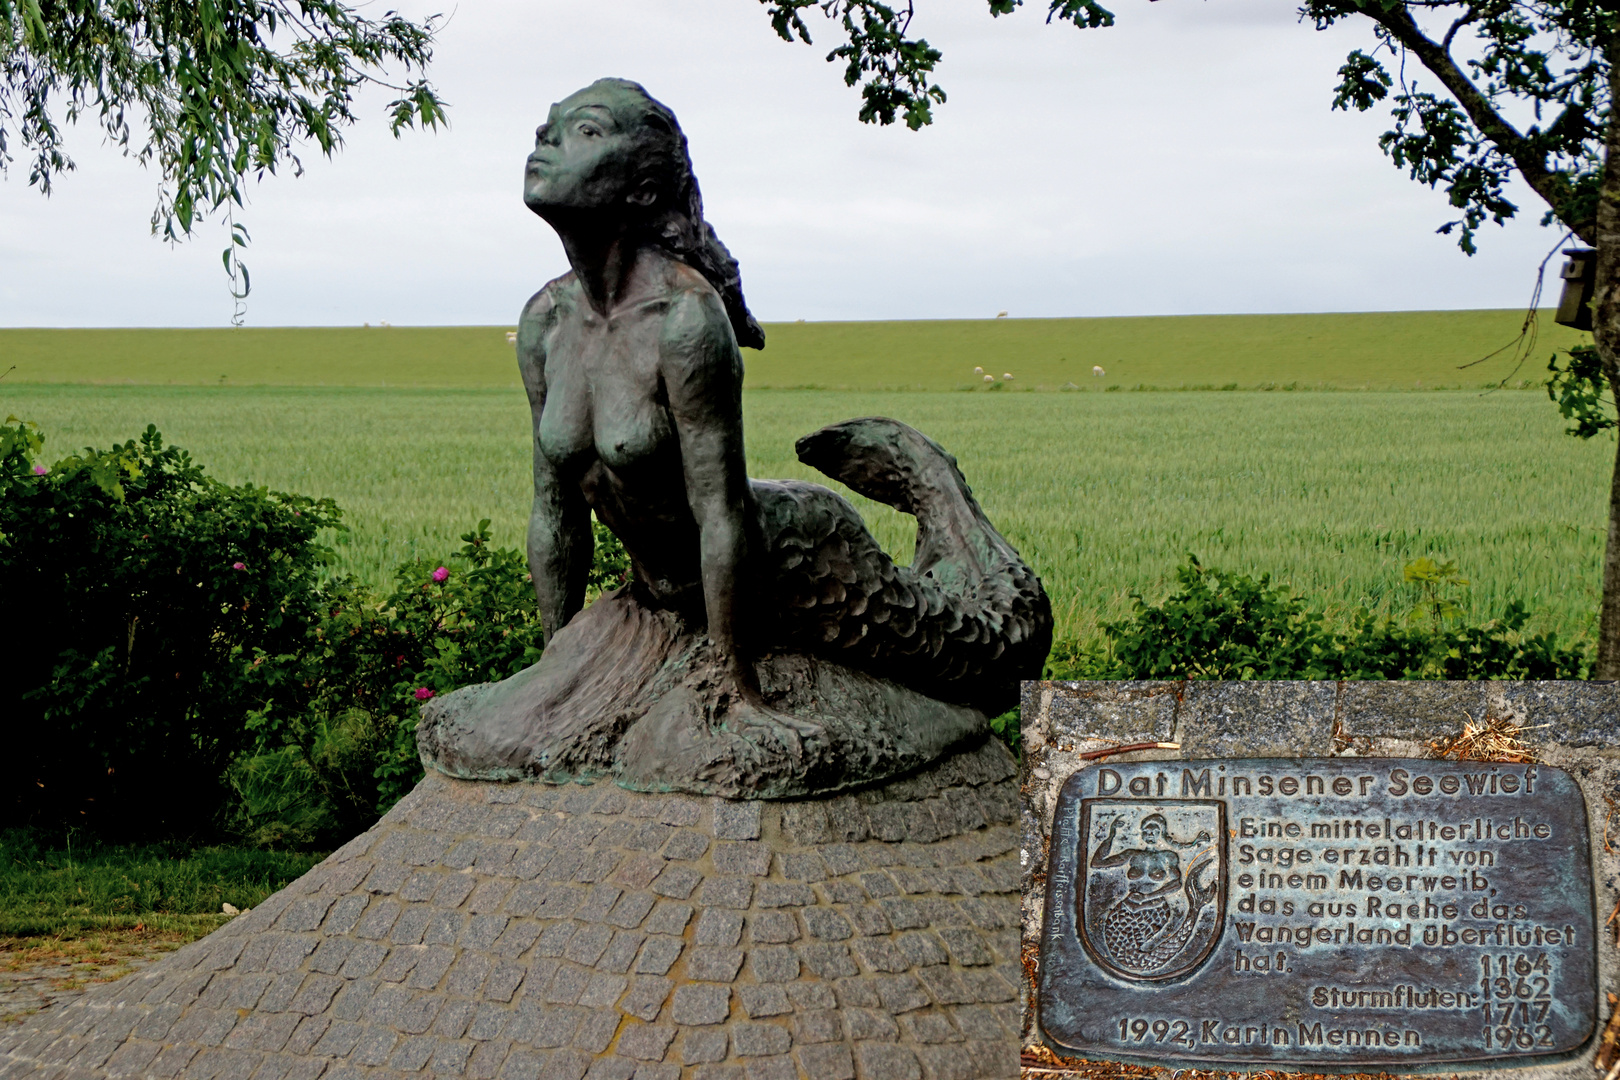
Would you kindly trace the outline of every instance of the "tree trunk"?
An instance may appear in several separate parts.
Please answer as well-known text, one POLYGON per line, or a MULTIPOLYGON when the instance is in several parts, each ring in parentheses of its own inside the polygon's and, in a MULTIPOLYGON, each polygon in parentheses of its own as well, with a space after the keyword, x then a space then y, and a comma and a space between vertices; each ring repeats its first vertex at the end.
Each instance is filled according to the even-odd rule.
MULTIPOLYGON (((1595 344, 1612 392, 1620 402, 1620 107, 1620 43, 1612 34, 1606 50, 1610 67, 1610 113, 1607 127, 1605 168, 1597 213, 1595 246, 1597 253, 1595 292, 1592 303, 1595 344)), ((1596 679, 1620 679, 1620 448, 1617 448, 1616 472, 1611 483, 1597 662, 1591 676, 1596 679)))

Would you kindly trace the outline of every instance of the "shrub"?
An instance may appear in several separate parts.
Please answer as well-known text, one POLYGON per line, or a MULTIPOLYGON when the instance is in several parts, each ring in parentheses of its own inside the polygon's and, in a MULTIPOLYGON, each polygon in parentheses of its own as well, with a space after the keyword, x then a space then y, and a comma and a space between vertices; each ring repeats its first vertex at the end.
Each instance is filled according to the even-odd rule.
POLYGON ((1157 606, 1136 595, 1133 618, 1105 625, 1103 642, 1060 645, 1048 662, 1048 674, 1054 678, 1345 679, 1581 679, 1589 664, 1581 644, 1561 645, 1554 634, 1527 634, 1530 614, 1520 601, 1510 601, 1500 616, 1477 626, 1462 625, 1459 610, 1445 595, 1445 589, 1467 585, 1452 565, 1421 559, 1407 565, 1404 577, 1422 591, 1419 601, 1405 621, 1360 609, 1343 628, 1329 628, 1322 612, 1271 579, 1204 568, 1194 556, 1175 572, 1179 589, 1157 606))
POLYGON ((189 834, 208 827, 224 796, 224 770, 251 740, 242 720, 261 698, 267 674, 256 659, 296 652, 314 613, 318 574, 330 555, 316 540, 319 529, 341 527, 335 504, 246 485, 231 487, 206 476, 184 451, 165 446, 155 427, 125 444, 66 457, 47 467, 35 461, 45 441, 36 428, 10 417, 0 429, 0 641, 0 711, 8 720, 9 766, 0 782, 0 817, 11 824, 73 820, 114 836, 189 834))
POLYGON ((237 799, 229 824, 233 831, 257 843, 309 844, 345 837, 366 826, 412 788, 422 775, 415 745, 416 721, 421 702, 462 685, 502 679, 538 660, 544 633, 523 555, 512 549, 492 549, 487 519, 462 537, 463 548, 443 562, 415 560, 398 566, 392 592, 378 597, 350 578, 333 581, 321 591, 319 615, 296 653, 265 659, 280 676, 274 693, 246 720, 256 745, 230 772, 237 799))
MULTIPOLYGON (((150 426, 138 440, 38 465, 45 438, 34 425, 11 418, 0 429, 0 633, 0 708, 12 723, 11 768, 0 784, 0 824, 72 824, 117 840, 229 833, 265 846, 305 846, 344 840, 391 806, 421 778, 414 730, 421 702, 463 684, 502 679, 539 659, 544 635, 522 553, 491 547, 488 519, 462 536, 463 548, 441 561, 412 561, 397 567, 393 588, 381 595, 351 578, 320 580, 331 554, 317 539, 321 528, 343 529, 333 502, 217 482, 150 426)), ((596 591, 628 581, 629 559, 613 534, 593 521, 597 556, 587 581, 596 591)))
POLYGON ((1194 556, 1175 572, 1181 590, 1155 608, 1133 593, 1136 617, 1128 622, 1106 625, 1116 663, 1133 677, 1232 679, 1264 679, 1321 677, 1302 674, 1314 669, 1313 660, 1331 649, 1331 639, 1318 612, 1307 610, 1304 599, 1272 585, 1268 574, 1257 580, 1246 575, 1204 569, 1194 556))

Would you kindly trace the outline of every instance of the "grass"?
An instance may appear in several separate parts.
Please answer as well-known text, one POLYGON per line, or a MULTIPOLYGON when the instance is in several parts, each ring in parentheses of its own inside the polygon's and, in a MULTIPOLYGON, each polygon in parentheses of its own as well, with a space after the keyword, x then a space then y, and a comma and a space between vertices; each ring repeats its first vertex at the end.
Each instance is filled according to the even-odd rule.
POLYGON ((6 951, 54 949, 44 938, 77 938, 81 949, 115 948, 141 935, 179 943, 201 937, 229 920, 221 909, 225 902, 246 911, 314 866, 324 855, 191 847, 183 844, 107 845, 69 834, 46 837, 38 831, 10 830, 0 835, 0 938, 6 951))
MULTIPOLYGON (((1515 338, 1523 311, 1477 311, 767 324, 767 349, 744 354, 749 388, 989 390, 974 368, 1015 378, 995 388, 1100 390, 1137 388, 1416 389, 1478 386, 1510 376, 1505 360, 1460 370, 1515 338)), ((214 386, 517 387, 517 372, 504 327, 65 330, 0 329, 0 371, 15 364, 9 382, 210 385, 214 386)), ((1542 315, 1540 345, 1518 378, 1539 379, 1548 354, 1587 339, 1542 315)))
MULTIPOLYGON (((823 424, 859 415, 892 415, 927 431, 955 454, 992 519, 1041 574, 1055 602, 1060 639, 1084 639, 1129 610, 1133 590, 1158 600, 1188 551, 1215 567, 1273 575, 1340 611, 1362 604, 1402 612, 1415 601, 1401 581, 1403 563, 1422 555, 1454 559, 1473 584, 1462 604, 1471 620, 1488 618, 1515 596, 1537 613, 1536 628, 1590 637, 1598 598, 1612 442, 1571 440, 1545 395, 1533 392, 1340 393, 964 394, 756 390, 745 401, 751 475, 823 479, 792 458, 793 439, 823 424)), ((40 421, 48 435, 47 456, 130 437, 150 420, 220 477, 337 498, 354 530, 340 543, 338 568, 380 583, 394 563, 416 555, 438 558, 456 548, 458 534, 488 516, 499 545, 521 546, 530 501, 528 410, 518 391, 49 386, 0 383, 0 409, 40 421)), ((911 519, 856 498, 874 531, 897 558, 910 558, 911 519)))

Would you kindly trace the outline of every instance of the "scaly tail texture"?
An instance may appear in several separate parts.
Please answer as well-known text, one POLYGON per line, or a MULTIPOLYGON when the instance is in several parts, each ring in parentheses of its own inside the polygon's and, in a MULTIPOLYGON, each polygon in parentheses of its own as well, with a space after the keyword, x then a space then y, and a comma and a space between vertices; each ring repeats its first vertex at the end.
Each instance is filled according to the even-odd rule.
POLYGON ((849 503, 823 487, 795 482, 754 482, 776 571, 777 637, 781 641, 884 676, 940 699, 972 705, 994 715, 1017 704, 1020 679, 1039 678, 1053 636, 1050 604, 1038 578, 984 516, 952 456, 917 430, 889 418, 861 418, 826 427, 797 441, 799 459, 869 497, 917 517, 916 561, 909 567, 898 566, 879 547, 849 503))
POLYGON ((1173 910, 1164 897, 1138 905, 1132 904, 1128 895, 1104 915, 1102 938, 1113 961, 1122 969, 1133 974, 1151 976, 1174 966, 1193 940, 1203 912, 1216 898, 1216 884, 1199 886, 1196 879, 1210 861, 1207 857, 1193 861, 1182 884, 1187 906, 1186 913, 1172 924, 1173 910))

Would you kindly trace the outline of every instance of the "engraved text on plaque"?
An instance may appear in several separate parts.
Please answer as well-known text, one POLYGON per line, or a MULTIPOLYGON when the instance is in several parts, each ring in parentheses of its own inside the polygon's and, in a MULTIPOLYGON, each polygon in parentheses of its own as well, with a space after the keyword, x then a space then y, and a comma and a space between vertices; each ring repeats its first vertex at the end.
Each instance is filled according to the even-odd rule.
POLYGON ((1079 1056, 1252 1065, 1413 1067, 1470 1060, 1524 1063, 1575 1050, 1593 1035, 1596 1013, 1595 924, 1587 815, 1580 788, 1568 774, 1547 766, 1418 760, 1353 759, 1245 759, 1113 763, 1081 770, 1062 789, 1053 826, 1039 979, 1041 1024, 1049 1039, 1079 1056))

